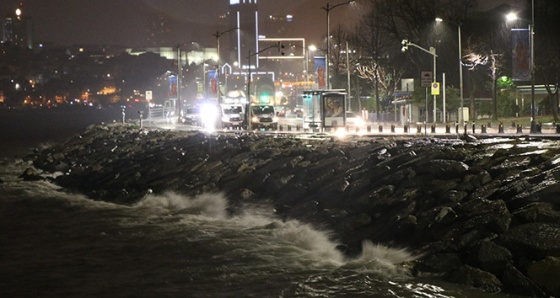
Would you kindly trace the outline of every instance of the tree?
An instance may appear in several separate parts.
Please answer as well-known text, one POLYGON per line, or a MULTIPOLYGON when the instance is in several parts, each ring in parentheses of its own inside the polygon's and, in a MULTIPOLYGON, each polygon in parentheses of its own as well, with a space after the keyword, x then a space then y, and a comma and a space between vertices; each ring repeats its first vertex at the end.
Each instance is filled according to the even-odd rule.
POLYGON ((369 82, 373 83, 375 98, 375 110, 378 114, 381 110, 380 91, 384 96, 391 95, 395 89, 394 83, 399 81, 404 71, 404 65, 401 59, 395 59, 397 55, 400 42, 390 36, 389 32, 383 28, 382 14, 380 12, 380 1, 376 0, 372 0, 367 12, 355 28, 354 40, 359 49, 359 61, 360 65, 357 69, 359 77, 364 79, 369 82))
MULTIPOLYGON (((370 81, 375 82, 387 89, 383 90, 389 95, 404 73, 418 78, 422 70, 431 69, 433 57, 419 51, 408 51, 404 54, 401 53, 401 40, 407 39, 424 48, 434 47, 438 46, 441 49, 447 49, 452 42, 452 38, 443 39, 433 32, 436 17, 442 17, 457 23, 461 23, 476 6, 476 0, 369 0, 368 12, 363 17, 355 31, 357 32, 356 37, 362 55, 360 75, 370 81), (382 78, 384 73, 387 79, 382 78), (403 55, 407 56, 403 60, 403 55)), ((457 69, 456 55, 451 55, 452 51, 445 50, 438 54, 442 66, 453 65, 453 69, 457 69)))

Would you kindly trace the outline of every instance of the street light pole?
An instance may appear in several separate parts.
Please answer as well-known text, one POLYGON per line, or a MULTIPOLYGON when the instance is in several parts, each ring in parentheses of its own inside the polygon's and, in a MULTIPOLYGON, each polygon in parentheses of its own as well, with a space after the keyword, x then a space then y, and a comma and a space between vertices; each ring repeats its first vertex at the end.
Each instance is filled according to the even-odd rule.
POLYGON ((330 43, 330 11, 335 8, 344 5, 350 4, 356 2, 353 0, 352 1, 348 1, 331 6, 330 6, 329 2, 325 7, 321 7, 326 11, 326 20, 327 32, 327 36, 326 63, 326 67, 325 65, 326 71, 326 79, 327 89, 330 89, 330 82, 329 71, 330 65, 329 61, 330 43))
MULTIPOLYGON (((462 67, 463 69, 462 58, 462 54, 461 31, 461 23, 455 24, 457 23, 453 23, 458 26, 457 27, 458 39, 458 52, 459 58, 458 56, 459 68, 459 78, 460 100, 460 109, 458 121, 463 127, 464 125, 464 114, 463 110, 464 106, 463 91, 463 72, 462 67)), ((436 22, 443 22, 443 19, 438 17, 437 19, 436 17, 436 22)), ((444 115, 445 113, 445 108, 444 110, 444 115)))
POLYGON ((220 100, 220 92, 219 88, 220 76, 220 37, 224 34, 238 29, 237 27, 221 32, 218 31, 214 34, 212 34, 216 37, 217 43, 217 57, 216 62, 217 60, 218 81, 218 95, 217 93, 218 99, 218 103, 220 100))
POLYGON ((309 88, 309 84, 308 86, 309 80, 309 58, 310 60, 309 53, 312 52, 313 52, 317 50, 316 46, 312 45, 309 45, 307 50, 306 53, 307 57, 306 58, 306 84, 307 88, 309 88))
POLYGON ((537 133, 536 125, 535 104, 534 96, 535 98, 535 79, 534 56, 534 0, 532 1, 531 21, 529 26, 531 49, 530 63, 531 71, 531 124, 530 133, 537 133))
POLYGON ((346 56, 347 74, 347 84, 348 102, 348 110, 351 110, 351 82, 350 78, 351 78, 350 74, 349 57, 349 50, 348 43, 346 40, 346 56))
MULTIPOLYGON (((435 47, 430 47, 430 52, 433 56, 433 73, 434 71, 433 78, 433 83, 436 83, 437 81, 436 62, 437 54, 436 56, 436 51, 435 47)), ((433 122, 435 125, 437 118, 437 110, 436 105, 437 101, 437 97, 434 93, 433 98, 433 122)))
MULTIPOLYGON (((528 28, 530 36, 529 35, 530 49, 530 68, 531 94, 531 122, 530 133, 537 133, 536 121, 535 106, 535 78, 534 55, 534 15, 535 11, 534 6, 534 0, 531 0, 531 20, 524 20, 529 22, 529 28, 528 28)), ((515 13, 511 13, 506 16, 508 21, 511 21, 519 19, 515 13)))
POLYGON ((458 44, 459 50, 458 48, 459 56, 459 78, 460 100, 460 113, 459 122, 461 123, 461 127, 464 127, 464 113, 463 109, 464 109, 463 78, 463 74, 462 53, 461 32, 461 24, 459 24, 458 27, 458 44))
MULTIPOLYGON (((412 46, 432 55, 433 57, 433 83, 437 82, 436 77, 436 59, 437 57, 436 50, 433 46, 428 50, 418 45, 408 41, 407 39, 403 39, 401 43, 403 46, 401 50, 403 52, 407 51, 409 46, 412 46)), ((433 96, 434 100, 434 109, 433 111, 434 123, 436 123, 436 95, 433 96)), ((428 115, 427 106, 426 108, 426 115, 428 115)), ((427 94, 426 96, 426 107, 427 105, 427 94)))
POLYGON ((178 65, 177 74, 177 99, 174 105, 173 110, 176 116, 179 114, 181 109, 182 109, 181 96, 181 78, 182 74, 181 57, 181 45, 177 43, 177 67, 178 65))

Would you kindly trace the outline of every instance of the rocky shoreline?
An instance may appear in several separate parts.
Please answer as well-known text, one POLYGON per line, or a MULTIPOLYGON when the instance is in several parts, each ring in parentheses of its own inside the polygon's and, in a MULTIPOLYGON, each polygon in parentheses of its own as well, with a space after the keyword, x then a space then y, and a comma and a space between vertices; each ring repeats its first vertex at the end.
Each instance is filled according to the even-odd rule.
MULTIPOLYGON (((476 140, 471 138, 440 139, 405 137, 378 138, 350 137, 340 141, 329 136, 300 138, 293 135, 257 134, 243 132, 211 134, 195 131, 171 131, 114 124, 92 126, 64 142, 42 150, 37 150, 29 157, 35 168, 52 174, 49 179, 68 190, 82 193, 95 200, 105 200, 121 204, 133 204, 147 194, 174 191, 190 196, 206 192, 224 192, 230 201, 230 212, 235 213, 237 207, 247 203, 260 203, 272 205, 279 217, 298 219, 332 231, 345 254, 356 255, 364 240, 395 247, 406 247, 424 256, 413 264, 413 274, 435 276, 452 282, 476 287, 488 292, 501 292, 537 297, 560 296, 560 201, 557 196, 560 192, 560 142, 541 139, 515 138, 476 140)), ((20 176, 24 179, 41 179, 36 170, 31 167, 20 176)))

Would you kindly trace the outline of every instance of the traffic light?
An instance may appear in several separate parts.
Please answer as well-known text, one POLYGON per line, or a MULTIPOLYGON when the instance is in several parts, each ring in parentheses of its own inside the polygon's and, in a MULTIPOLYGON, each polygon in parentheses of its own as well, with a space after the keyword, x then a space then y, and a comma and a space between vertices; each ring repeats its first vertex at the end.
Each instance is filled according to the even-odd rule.
POLYGON ((277 46, 278 52, 280 52, 282 56, 284 55, 284 51, 283 50, 285 47, 283 43, 279 42, 278 41, 277 46))
POLYGON ((401 43, 403 46, 401 50, 403 53, 407 51, 408 49, 409 41, 407 39, 403 39, 401 43))
POLYGON ((270 77, 262 77, 257 80, 256 85, 256 90, 257 98, 260 104, 270 104, 274 103, 275 91, 274 83, 270 77))

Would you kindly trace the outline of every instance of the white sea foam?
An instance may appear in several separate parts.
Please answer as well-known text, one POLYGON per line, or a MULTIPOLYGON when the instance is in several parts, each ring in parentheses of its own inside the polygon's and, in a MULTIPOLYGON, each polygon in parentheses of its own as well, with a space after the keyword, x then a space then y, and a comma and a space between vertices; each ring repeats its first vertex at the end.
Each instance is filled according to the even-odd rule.
POLYGON ((137 202, 136 207, 161 209, 169 211, 175 214, 189 214, 200 215, 216 219, 226 219, 227 215, 227 200, 223 194, 217 194, 205 193, 192 198, 172 192, 166 192, 161 195, 149 194, 138 203, 137 202))
MULTIPOLYGON (((226 233, 225 229, 251 237, 252 244, 242 249, 243 253, 251 252, 270 262, 278 262, 300 267, 309 267, 331 269, 341 268, 363 272, 373 272, 385 276, 406 275, 408 271, 404 264, 418 258, 405 249, 397 249, 373 243, 365 240, 362 245, 362 253, 354 258, 345 258, 337 247, 338 243, 332 240, 331 232, 319 230, 309 224, 292 219, 284 221, 279 219, 269 210, 253 206, 244 208, 242 213, 229 217, 226 209, 228 205, 225 195, 221 193, 212 193, 202 194, 192 198, 173 192, 167 192, 160 195, 150 194, 135 206, 141 208, 152 208, 165 211, 175 215, 203 217, 214 222, 214 228, 220 227, 226 233)), ((223 234, 216 230, 206 228, 207 235, 214 237, 223 234)), ((247 237, 240 237, 247 240, 247 237)))
POLYGON ((362 253, 357 257, 347 261, 346 267, 366 271, 376 272, 386 276, 390 276, 408 274, 408 268, 405 266, 407 262, 411 262, 418 258, 418 256, 414 255, 405 249, 401 249, 393 248, 379 244, 375 244, 368 240, 362 242, 362 253))

